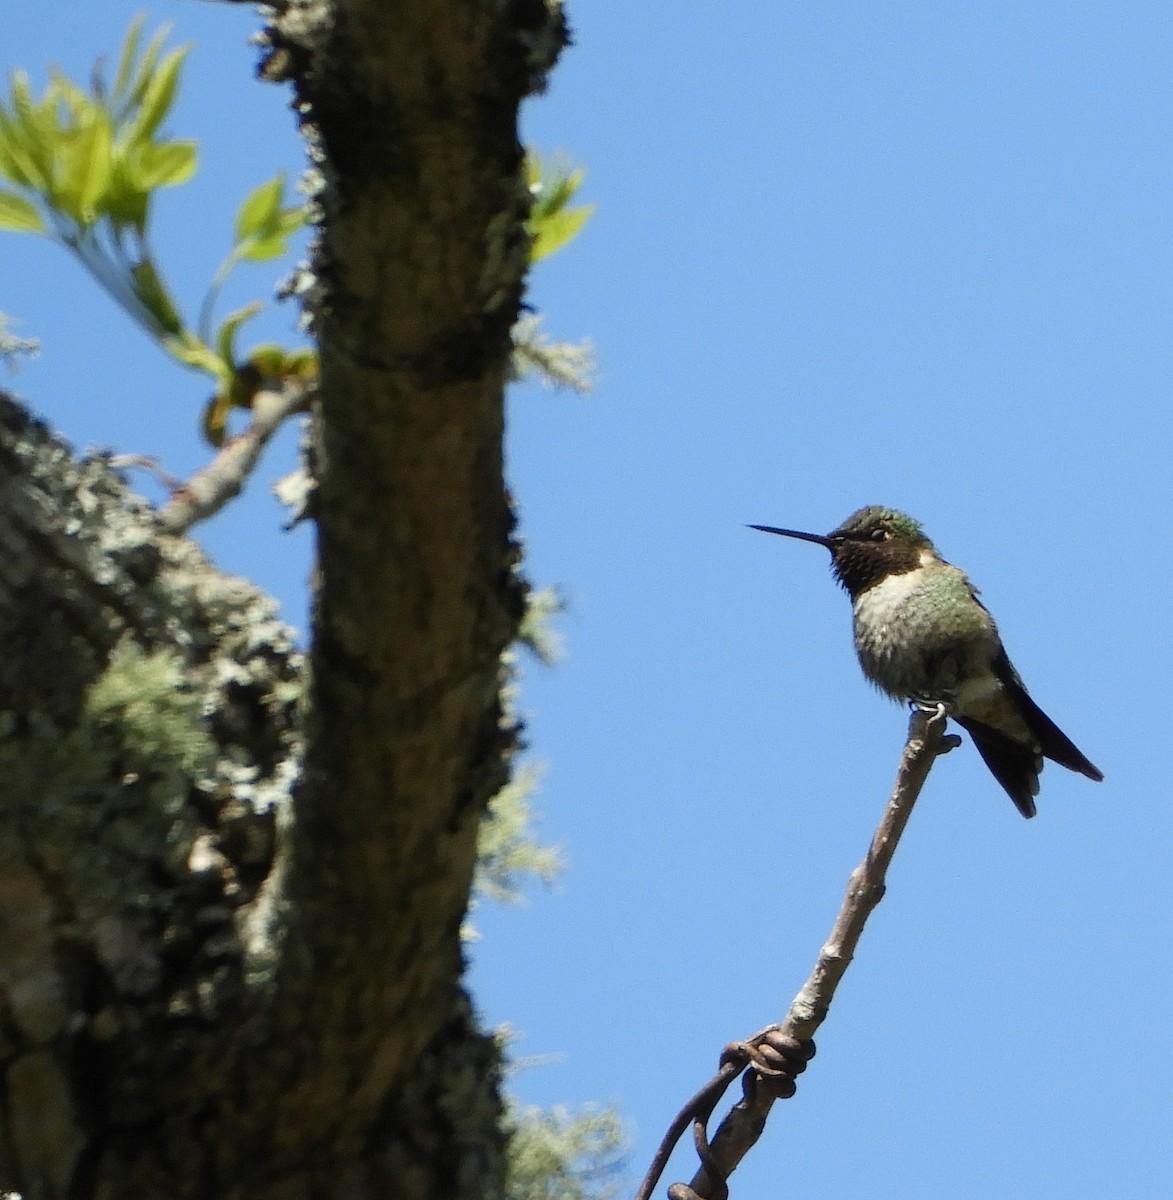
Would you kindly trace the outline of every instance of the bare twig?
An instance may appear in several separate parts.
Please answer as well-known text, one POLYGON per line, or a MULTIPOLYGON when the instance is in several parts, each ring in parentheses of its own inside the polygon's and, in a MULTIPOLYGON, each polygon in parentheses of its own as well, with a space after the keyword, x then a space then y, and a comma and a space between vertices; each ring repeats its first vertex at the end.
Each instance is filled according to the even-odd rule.
MULTIPOLYGON (((87 451, 86 458, 103 457, 110 467, 115 470, 138 469, 148 472, 161 485, 173 494, 184 487, 182 482, 164 470, 156 457, 147 455, 131 453, 123 454, 104 454, 100 451, 92 449, 87 451)), ((0 1200, 4 1197, 0 1195, 0 1200)))
POLYGON ((266 445, 287 417, 306 408, 311 398, 312 388, 295 379, 287 379, 279 391, 262 389, 252 399, 252 422, 242 433, 228 440, 211 461, 177 489, 171 499, 158 513, 159 522, 171 533, 183 533, 195 524, 212 516, 239 493, 266 445))
POLYGON ((637 1195, 637 1200, 648 1200, 674 1146, 691 1121, 701 1165, 690 1184, 676 1183, 667 1191, 671 1200, 722 1200, 729 1192, 725 1181, 760 1136, 773 1101, 794 1095, 794 1076, 801 1072, 814 1051, 812 1037, 827 1015, 836 990, 852 958, 867 919, 883 897, 887 869, 935 758, 959 743, 955 736, 944 737, 945 715, 917 710, 913 714, 895 785, 866 857, 851 875, 838 917, 809 977, 782 1022, 725 1049, 720 1071, 685 1107, 672 1124, 637 1195), (730 1111, 710 1142, 706 1123, 719 1097, 745 1066, 742 1098, 730 1111))

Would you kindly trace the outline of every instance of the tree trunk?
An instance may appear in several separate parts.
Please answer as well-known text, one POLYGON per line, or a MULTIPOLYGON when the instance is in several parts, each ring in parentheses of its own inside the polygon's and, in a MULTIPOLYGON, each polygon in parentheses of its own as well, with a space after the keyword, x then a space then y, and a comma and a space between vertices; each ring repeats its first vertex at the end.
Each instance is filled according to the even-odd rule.
POLYGON ((515 634, 523 597, 502 474, 503 387, 527 258, 516 108, 553 62, 566 36, 559 9, 545 0, 407 0, 397 3, 302 1, 274 17, 266 75, 291 79, 319 178, 320 229, 309 296, 321 358, 320 404, 314 418, 318 560, 309 670, 263 595, 212 568, 190 541, 168 535, 101 460, 80 462, 12 402, 0 402, 0 1132, 0 1184, 30 1199, 482 1197, 499 1195, 503 1154, 495 1047, 476 1026, 461 986, 460 924, 468 900, 480 814, 505 779, 513 738, 499 706, 500 654, 515 634))

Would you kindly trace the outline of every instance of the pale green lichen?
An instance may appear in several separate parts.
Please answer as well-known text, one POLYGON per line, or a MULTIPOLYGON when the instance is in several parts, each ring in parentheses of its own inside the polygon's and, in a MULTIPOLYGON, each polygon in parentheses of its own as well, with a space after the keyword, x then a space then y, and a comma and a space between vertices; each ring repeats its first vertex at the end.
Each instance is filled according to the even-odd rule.
POLYGON ((560 847, 540 844, 532 834, 534 816, 531 798, 539 777, 539 770, 531 764, 520 769, 511 781, 494 796, 481 823, 478 835, 478 857, 474 888, 475 894, 503 903, 518 903, 522 898, 526 879, 535 878, 548 885, 554 881, 564 868, 564 857, 560 847))
POLYGON ((125 637, 113 649, 105 669, 86 692, 84 712, 89 724, 104 729, 116 729, 123 751, 133 764, 156 772, 162 762, 192 777, 207 771, 215 759, 215 748, 202 712, 203 698, 185 684, 182 659, 171 649, 144 650, 132 637, 125 637))
POLYGON ((504 1123, 510 1138, 505 1196, 510 1200, 610 1200, 619 1193, 620 1177, 632 1143, 617 1108, 587 1105, 575 1113, 559 1105, 549 1110, 511 1104, 504 1123))
POLYGON ((589 393, 593 388, 597 371, 597 363, 593 346, 589 340, 578 343, 554 342, 541 330, 541 316, 527 314, 518 319, 512 330, 513 347, 510 362, 510 371, 513 381, 522 381, 533 377, 548 389, 568 389, 583 395, 589 393))

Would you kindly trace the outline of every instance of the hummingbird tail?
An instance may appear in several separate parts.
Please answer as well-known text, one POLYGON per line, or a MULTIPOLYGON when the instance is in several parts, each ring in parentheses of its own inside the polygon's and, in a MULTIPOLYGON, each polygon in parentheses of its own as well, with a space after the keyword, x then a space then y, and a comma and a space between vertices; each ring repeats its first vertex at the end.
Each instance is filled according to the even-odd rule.
POLYGON ((955 716, 955 720, 969 733, 979 753, 991 772, 1025 818, 1035 817, 1037 811, 1034 800, 1039 791, 1039 775, 1043 759, 1031 746, 1010 737, 995 728, 967 717, 955 716))
POLYGON ((996 663, 995 668, 1004 687, 1016 708, 1037 740, 1044 756, 1075 772, 1080 773, 1095 781, 1103 781, 1103 775, 1030 697, 1017 674, 1006 659, 1005 664, 1007 671, 1000 671, 996 663))

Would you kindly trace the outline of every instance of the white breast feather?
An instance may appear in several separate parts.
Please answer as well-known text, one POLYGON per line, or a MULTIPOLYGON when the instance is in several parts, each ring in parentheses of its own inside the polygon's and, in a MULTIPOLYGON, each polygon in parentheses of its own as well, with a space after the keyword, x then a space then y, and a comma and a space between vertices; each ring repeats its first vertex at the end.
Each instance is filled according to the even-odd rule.
POLYGON ((883 628, 898 619, 901 608, 917 587, 923 583, 916 571, 888 576, 859 595, 855 602, 854 609, 859 620, 874 628, 883 628))

